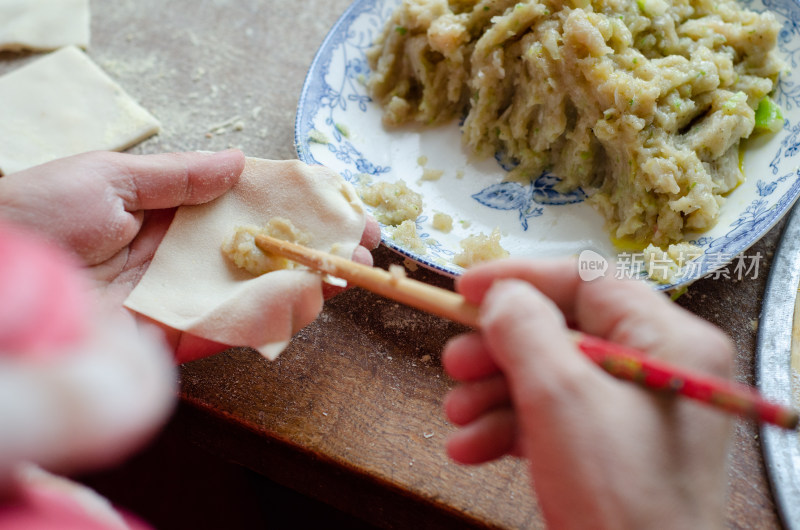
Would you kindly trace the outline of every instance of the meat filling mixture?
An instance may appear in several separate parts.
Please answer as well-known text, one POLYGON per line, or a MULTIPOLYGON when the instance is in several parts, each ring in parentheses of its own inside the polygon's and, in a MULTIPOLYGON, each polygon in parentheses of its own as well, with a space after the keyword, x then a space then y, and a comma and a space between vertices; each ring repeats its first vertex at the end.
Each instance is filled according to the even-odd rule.
POLYGON ((283 257, 263 252, 256 244, 255 239, 257 235, 266 235, 301 245, 306 245, 313 239, 310 234, 295 227, 290 220, 280 217, 271 218, 262 228, 253 225, 236 227, 235 232, 223 241, 221 248, 222 252, 238 267, 247 271, 252 275, 257 276, 278 270, 299 268, 299 265, 283 257))
POLYGON ((499 153, 514 167, 508 178, 527 182, 548 169, 561 179, 560 188, 564 192, 580 187, 591 194, 590 202, 604 215, 613 239, 644 246, 651 243, 662 247, 683 239, 685 233, 705 231, 716 223, 724 197, 742 181, 740 142, 758 130, 777 130, 784 123, 770 95, 784 66, 775 49, 780 25, 772 14, 751 12, 732 0, 403 0, 368 54, 373 73, 367 82, 370 95, 383 106, 385 124, 392 126, 410 122, 437 124, 465 115, 462 139, 472 152, 486 157, 499 153))

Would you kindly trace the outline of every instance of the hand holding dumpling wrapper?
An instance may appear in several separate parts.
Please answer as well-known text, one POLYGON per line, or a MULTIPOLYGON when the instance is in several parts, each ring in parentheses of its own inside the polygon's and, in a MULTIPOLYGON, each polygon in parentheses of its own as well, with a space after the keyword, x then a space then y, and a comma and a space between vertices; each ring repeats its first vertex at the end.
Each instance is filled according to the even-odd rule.
POLYGON ((334 172, 319 166, 308 166, 298 161, 272 161, 247 158, 241 180, 225 195, 205 205, 183 207, 179 209, 147 272, 125 303, 127 307, 176 329, 223 344, 253 346, 269 359, 275 359, 294 334, 315 319, 322 306, 321 276, 305 270, 279 270, 256 277, 234 265, 221 250, 222 242, 243 225, 263 225, 269 218, 280 217, 288 219, 300 230, 314 235, 309 245, 350 259, 364 233, 366 214, 353 188, 334 172))

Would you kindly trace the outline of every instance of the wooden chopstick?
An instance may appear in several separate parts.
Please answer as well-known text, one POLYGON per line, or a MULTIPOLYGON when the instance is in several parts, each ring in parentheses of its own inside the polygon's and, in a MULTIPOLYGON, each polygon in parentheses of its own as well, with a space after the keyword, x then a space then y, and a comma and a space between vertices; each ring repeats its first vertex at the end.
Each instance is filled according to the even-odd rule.
MULTIPOLYGON (((718 377, 692 372, 652 358, 635 349, 571 330, 571 336, 580 350, 594 362, 615 377, 637 383, 648 388, 680 395, 708 404, 722 410, 761 422, 770 423, 786 429, 795 429, 800 419, 797 411, 782 405, 765 400, 754 388, 718 377)), ((258 235, 255 239, 256 245, 264 252, 279 255, 318 271, 346 280, 352 284, 413 307, 477 329, 480 327, 478 308, 468 302, 459 294, 377 268, 365 266, 337 256, 264 235, 258 235)))

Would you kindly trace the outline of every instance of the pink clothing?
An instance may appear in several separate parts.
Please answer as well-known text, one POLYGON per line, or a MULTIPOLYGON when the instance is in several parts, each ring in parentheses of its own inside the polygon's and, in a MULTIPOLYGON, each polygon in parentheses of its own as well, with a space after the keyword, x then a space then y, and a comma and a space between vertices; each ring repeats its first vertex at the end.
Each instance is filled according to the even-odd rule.
POLYGON ((116 510, 97 494, 76 484, 74 493, 61 484, 57 487, 50 487, 45 484, 23 485, 15 497, 0 504, 0 529, 5 530, 151 530, 150 526, 132 515, 116 510), (86 502, 86 494, 97 496, 93 500, 100 506, 93 506, 86 502))
MULTIPOLYGON (((68 253, 34 233, 0 221, 0 356, 12 356, 26 361, 47 362, 87 337, 89 330, 90 293, 88 281, 81 272, 79 264, 68 253)), ((100 496, 89 489, 40 471, 34 480, 18 480, 13 485, 13 496, 0 499, 0 530, 106 530, 119 529, 142 530, 150 527, 130 515, 119 512, 100 496)))
POLYGON ((0 355, 23 355, 28 357, 47 358, 62 351, 64 347, 81 339, 87 331, 89 297, 86 279, 78 272, 79 266, 72 257, 55 245, 44 240, 40 236, 0 221, 0 355))

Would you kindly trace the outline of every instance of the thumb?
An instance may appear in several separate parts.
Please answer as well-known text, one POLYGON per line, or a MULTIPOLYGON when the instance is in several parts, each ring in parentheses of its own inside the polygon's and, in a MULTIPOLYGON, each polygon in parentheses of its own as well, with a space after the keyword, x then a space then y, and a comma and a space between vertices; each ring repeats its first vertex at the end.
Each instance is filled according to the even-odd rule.
POLYGON ((216 153, 193 152, 146 155, 130 155, 119 153, 110 153, 106 155, 106 161, 118 167, 121 177, 113 182, 118 195, 122 198, 127 211, 170 208, 188 204, 198 204, 210 201, 226 191, 237 182, 244 168, 245 161, 243 153, 237 150, 229 150, 216 153))

